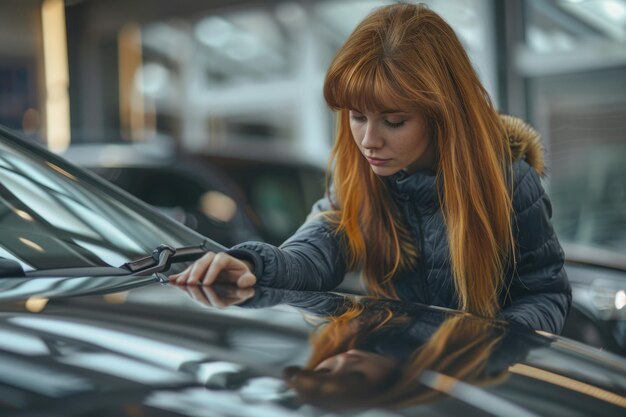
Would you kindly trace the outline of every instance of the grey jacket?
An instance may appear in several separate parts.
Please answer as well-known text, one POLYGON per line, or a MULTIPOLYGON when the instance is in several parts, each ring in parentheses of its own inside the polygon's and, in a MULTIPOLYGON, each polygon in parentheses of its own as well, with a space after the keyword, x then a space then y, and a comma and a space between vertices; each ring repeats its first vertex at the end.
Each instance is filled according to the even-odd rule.
MULTIPOLYGON (((513 200, 517 263, 515 271, 511 266, 507 273, 505 287, 510 291, 501 295, 501 318, 534 329, 558 333, 562 330, 571 302, 571 289, 563 268, 564 254, 551 224, 551 204, 541 184, 539 173, 543 171, 543 160, 539 145, 539 136, 525 126, 516 130, 517 120, 513 119, 508 122, 510 141, 516 159, 513 163, 514 183, 513 200)), ((457 309, 458 305, 453 283, 446 229, 437 196, 435 176, 428 172, 417 172, 408 176, 402 171, 385 179, 391 194, 403 213, 404 219, 412 233, 420 257, 414 268, 400 273, 393 279, 399 297, 403 300, 457 309)), ((329 199, 323 199, 315 204, 307 222, 290 238, 279 247, 257 242, 248 242, 237 245, 228 252, 235 256, 253 261, 259 285, 298 290, 331 290, 341 283, 346 272, 345 249, 340 239, 323 217, 313 215, 330 207, 329 199)))

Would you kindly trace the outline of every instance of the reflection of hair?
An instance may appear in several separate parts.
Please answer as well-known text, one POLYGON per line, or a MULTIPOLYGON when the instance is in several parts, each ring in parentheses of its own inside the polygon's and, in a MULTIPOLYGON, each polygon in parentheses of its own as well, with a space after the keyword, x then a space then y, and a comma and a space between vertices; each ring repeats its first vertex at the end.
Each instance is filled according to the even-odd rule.
MULTIPOLYGON (((340 353, 345 352, 356 347, 373 332, 385 326, 394 316, 390 309, 368 310, 363 318, 364 308, 363 304, 356 303, 348 307, 347 311, 338 316, 329 317, 327 325, 322 325, 312 339, 311 342, 313 346, 311 358, 309 358, 308 367, 313 368, 327 358, 340 353)), ((400 322, 397 316, 395 322, 400 322)))
MULTIPOLYGON (((460 380, 483 385, 496 382, 506 376, 506 372, 496 375, 489 375, 486 371, 486 364, 494 348, 503 337, 505 331, 484 321, 466 316, 454 316, 445 320, 428 340, 416 347, 405 363, 401 363, 388 379, 373 387, 363 382, 355 384, 348 380, 314 372, 315 367, 331 356, 356 348, 373 333, 381 329, 410 323, 411 317, 404 315, 396 315, 390 310, 364 311, 362 306, 356 305, 352 309, 323 325, 311 340, 312 354, 305 369, 288 368, 285 373, 289 386, 295 389, 301 401, 334 410, 383 406, 398 409, 434 399, 438 396, 437 392, 420 383, 421 374, 428 369, 460 380)), ((397 331, 402 332, 407 329, 403 327, 397 331)))
POLYGON ((398 107, 420 111, 427 117, 432 139, 436 141, 438 154, 437 177, 441 186, 440 199, 446 223, 455 285, 461 309, 483 316, 494 316, 498 311, 498 294, 501 289, 505 257, 512 253, 511 202, 506 177, 507 163, 510 159, 510 150, 506 142, 503 127, 460 42, 449 25, 436 14, 423 5, 398 4, 380 8, 370 15, 357 27, 337 53, 326 75, 324 93, 327 103, 338 111, 338 130, 331 160, 334 164, 333 184, 339 209, 330 216, 336 222, 338 231, 344 233, 349 249, 350 266, 355 268, 362 263, 367 284, 373 294, 396 297, 391 279, 397 272, 410 266, 418 256, 396 207, 389 204, 390 198, 382 180, 373 173, 356 146, 349 127, 349 109, 382 110, 386 96, 398 107))

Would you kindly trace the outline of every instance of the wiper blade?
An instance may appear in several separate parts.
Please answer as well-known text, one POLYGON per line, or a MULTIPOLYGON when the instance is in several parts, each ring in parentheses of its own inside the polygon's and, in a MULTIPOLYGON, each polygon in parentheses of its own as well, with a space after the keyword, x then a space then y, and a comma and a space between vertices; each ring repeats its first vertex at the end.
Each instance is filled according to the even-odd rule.
POLYGON ((151 256, 144 257, 124 264, 120 267, 128 270, 134 275, 142 276, 165 271, 169 269, 172 264, 183 262, 196 260, 210 250, 207 241, 203 241, 200 245, 186 247, 176 248, 163 244, 154 249, 151 256))
POLYGON ((208 241, 204 240, 200 245, 176 248, 163 244, 154 249, 151 256, 144 257, 125 263, 119 267, 107 266, 93 266, 44 269, 25 272, 20 264, 12 259, 0 258, 0 278, 42 278, 90 276, 96 277, 119 276, 129 275, 146 276, 168 270, 172 264, 196 260, 210 250, 208 241))

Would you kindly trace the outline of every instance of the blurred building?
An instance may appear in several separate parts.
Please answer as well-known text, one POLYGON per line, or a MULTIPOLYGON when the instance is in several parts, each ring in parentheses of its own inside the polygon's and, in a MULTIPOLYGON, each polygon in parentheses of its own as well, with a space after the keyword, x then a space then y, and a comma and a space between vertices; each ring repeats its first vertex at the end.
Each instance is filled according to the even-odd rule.
POLYGON ((42 44, 41 0, 1 0, 0 5, 0 26, 3 33, 0 37, 0 123, 23 132, 29 135, 41 135, 44 126, 42 121, 46 98, 45 93, 44 70, 42 44))
MULTIPOLYGON (((324 167, 333 139, 333 115, 325 106, 321 92, 324 73, 337 47, 368 12, 386 1, 323 0, 239 1, 213 0, 0 0, 0 121, 59 151, 74 143, 145 141, 155 138, 171 140, 176 148, 185 152, 303 163, 324 167)), ((549 157, 549 187, 555 207, 555 221, 563 240, 622 251, 626 248, 626 0, 465 0, 461 1, 431 0, 426 3, 451 23, 466 46, 482 80, 501 111, 526 118, 542 133, 549 157)))

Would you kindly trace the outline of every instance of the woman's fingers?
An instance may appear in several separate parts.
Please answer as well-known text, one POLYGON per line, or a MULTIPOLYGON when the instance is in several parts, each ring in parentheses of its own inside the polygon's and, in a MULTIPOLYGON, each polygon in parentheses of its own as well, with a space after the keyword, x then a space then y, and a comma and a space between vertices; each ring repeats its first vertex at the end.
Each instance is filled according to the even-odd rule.
POLYGON ((190 267, 189 269, 189 267, 177 274, 173 274, 168 276, 168 280, 171 282, 176 282, 176 283, 180 280, 182 280, 188 275, 190 267))
MULTIPOLYGON (((203 286, 207 286, 212 285, 216 280, 220 274, 224 277, 224 282, 234 283, 232 278, 235 277, 234 282, 238 278, 237 273, 238 272, 235 264, 238 260, 227 254, 222 252, 215 255, 206 272, 202 281, 203 286)), ((240 275, 245 272, 242 269, 240 275)))
POLYGON ((213 252, 207 252, 205 255, 193 263, 190 270, 189 275, 186 280, 186 285, 193 285, 205 279, 205 275, 207 271, 214 262, 217 255, 213 252))
POLYGON ((209 266, 213 259, 217 255, 213 252, 208 252, 184 270, 177 274, 173 274, 168 277, 169 281, 181 285, 190 284, 194 284, 203 278, 204 273, 209 266))
POLYGON ((206 254, 180 273, 171 275, 168 277, 170 281, 180 285, 194 285, 201 284, 205 286, 209 286, 216 282, 224 282, 234 284, 241 288, 245 288, 252 287, 256 282, 256 278, 250 269, 250 264, 233 257, 223 252, 218 253, 212 252, 207 252, 206 254))
POLYGON ((239 278, 236 283, 239 288, 249 288, 255 285, 256 283, 256 279, 255 275, 250 272, 244 274, 240 277, 239 278))

